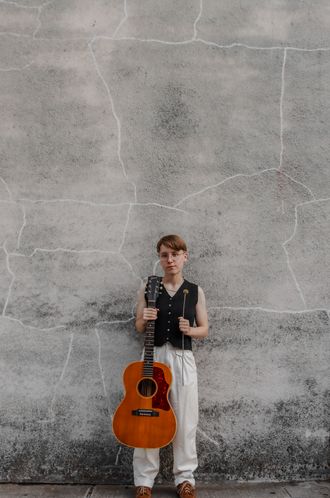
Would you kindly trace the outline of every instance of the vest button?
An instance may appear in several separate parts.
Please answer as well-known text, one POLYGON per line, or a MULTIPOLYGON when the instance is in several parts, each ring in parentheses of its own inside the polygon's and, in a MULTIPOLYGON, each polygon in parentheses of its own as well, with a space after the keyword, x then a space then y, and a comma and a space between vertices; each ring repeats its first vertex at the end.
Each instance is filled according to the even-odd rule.
POLYGON ((170 329, 167 329, 167 331, 170 331, 170 329))
POLYGON ((171 304, 169 304, 169 307, 171 307, 171 304))
POLYGON ((168 323, 170 323, 170 320, 168 320, 168 323))
POLYGON ((169 310, 168 314, 170 315, 171 313, 169 310))

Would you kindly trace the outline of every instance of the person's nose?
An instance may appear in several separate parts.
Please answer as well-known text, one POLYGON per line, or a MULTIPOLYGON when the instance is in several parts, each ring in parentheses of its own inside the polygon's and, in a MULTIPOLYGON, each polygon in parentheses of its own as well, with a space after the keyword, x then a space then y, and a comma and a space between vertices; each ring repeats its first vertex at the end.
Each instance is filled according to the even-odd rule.
POLYGON ((172 254, 169 254, 168 256, 168 260, 173 261, 173 259, 174 259, 172 254))

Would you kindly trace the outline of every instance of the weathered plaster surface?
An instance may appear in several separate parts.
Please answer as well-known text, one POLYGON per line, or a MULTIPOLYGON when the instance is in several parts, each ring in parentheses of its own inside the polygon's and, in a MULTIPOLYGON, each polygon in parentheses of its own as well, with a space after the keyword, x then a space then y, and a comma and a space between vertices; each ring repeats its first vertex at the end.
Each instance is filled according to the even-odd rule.
MULTIPOLYGON (((330 8, 325 0, 249 2, 205 0, 176 2, 117 0, 102 1, 0 0, 0 96, 2 115, 0 126, 0 338, 0 428, 1 434, 0 481, 132 483, 132 450, 119 445, 111 432, 111 417, 123 393, 121 374, 127 364, 139 358, 143 339, 133 330, 136 293, 146 275, 160 272, 154 245, 162 234, 179 232, 187 241, 191 253, 184 276, 204 287, 210 318, 210 338, 193 344, 199 369, 200 409, 198 479, 206 482, 222 479, 304 479, 329 477, 330 178, 329 157, 330 77, 330 8)), ((171 447, 162 450, 160 481, 171 480, 171 447)))
POLYGON ((329 32, 330 12, 330 7, 327 0, 281 0, 266 2, 259 0, 248 0, 244 2, 237 0, 230 2, 219 2, 212 0, 203 0, 203 13, 198 25, 198 35, 202 38, 218 43, 226 44, 245 43, 249 45, 270 47, 274 46, 312 48, 325 47, 329 46, 330 36, 329 32))

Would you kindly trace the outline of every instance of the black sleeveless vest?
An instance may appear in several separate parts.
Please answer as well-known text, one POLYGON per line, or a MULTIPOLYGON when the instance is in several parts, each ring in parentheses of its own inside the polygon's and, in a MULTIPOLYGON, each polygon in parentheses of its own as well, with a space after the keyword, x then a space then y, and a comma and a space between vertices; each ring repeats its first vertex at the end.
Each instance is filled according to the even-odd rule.
MULTIPOLYGON (((164 286, 161 285, 160 293, 156 302, 156 307, 159 308, 157 320, 155 322, 155 346, 161 346, 168 341, 175 347, 182 348, 182 333, 179 328, 179 322, 178 317, 182 316, 183 307, 184 289, 188 289, 189 292, 186 296, 185 310, 184 317, 189 320, 190 326, 194 326, 196 305, 198 300, 198 286, 184 279, 184 281, 174 296, 170 296, 167 292, 164 286)), ((192 350, 192 341, 190 336, 184 336, 184 349, 192 350)), ((148 303, 146 292, 145 298, 148 303)))

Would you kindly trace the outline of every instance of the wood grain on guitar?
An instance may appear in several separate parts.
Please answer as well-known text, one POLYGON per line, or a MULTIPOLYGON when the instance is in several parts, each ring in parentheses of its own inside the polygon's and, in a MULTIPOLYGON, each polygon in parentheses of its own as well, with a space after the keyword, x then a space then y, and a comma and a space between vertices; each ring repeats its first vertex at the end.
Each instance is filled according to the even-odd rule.
MULTIPOLYGON (((130 447, 151 448, 158 448, 168 445, 173 439, 176 432, 176 418, 169 401, 169 391, 172 380, 172 375, 170 369, 166 364, 154 361, 154 339, 155 321, 150 320, 147 325, 145 337, 144 361, 130 363, 125 369, 123 377, 125 392, 125 396, 115 412, 112 425, 114 434, 120 442, 130 447)), ((148 307, 155 307, 160 285, 161 278, 156 276, 149 276, 147 285, 148 307)))

